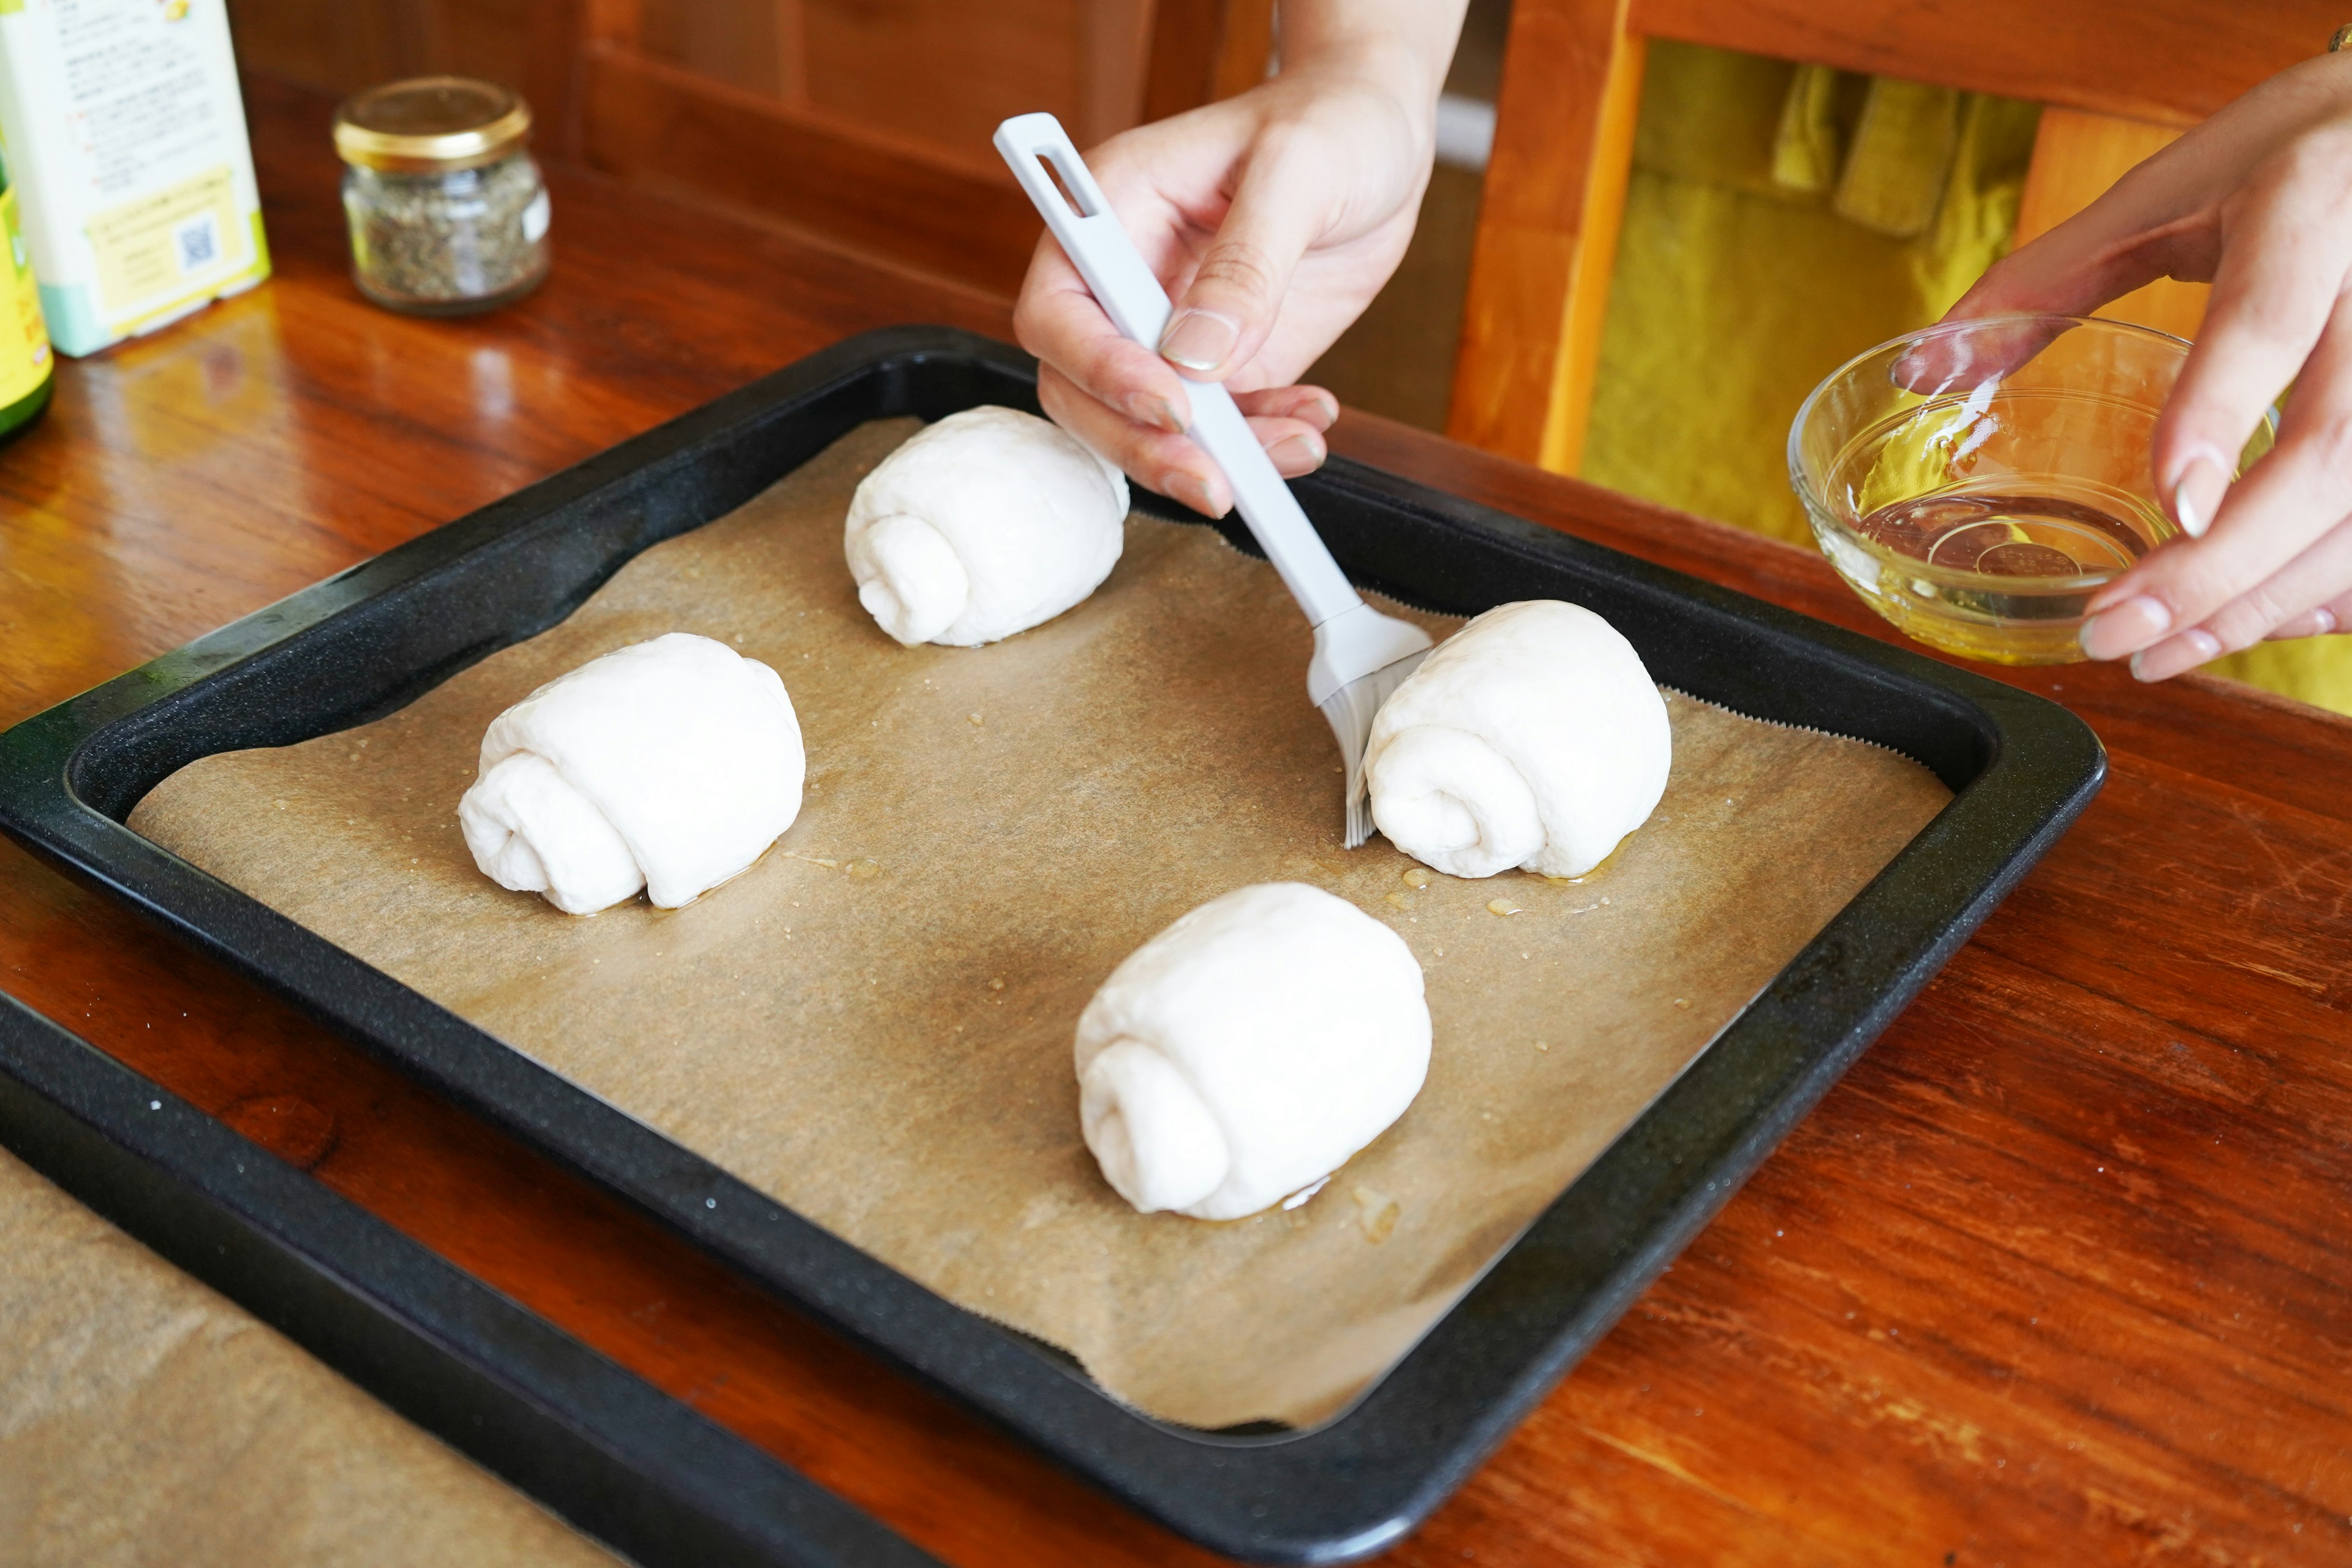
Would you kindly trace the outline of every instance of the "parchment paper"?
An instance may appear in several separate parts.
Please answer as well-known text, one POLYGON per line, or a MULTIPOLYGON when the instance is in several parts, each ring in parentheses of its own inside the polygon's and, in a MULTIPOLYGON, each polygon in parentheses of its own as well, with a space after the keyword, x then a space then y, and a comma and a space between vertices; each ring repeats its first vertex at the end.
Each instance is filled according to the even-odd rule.
POLYGON ((455 1451, 409 1425, 239 1308, 158 1258, 0 1150, 0 1563, 14 1568, 613 1568, 621 1561, 455 1451))
POLYGON ((1122 563, 1092 599, 1048 625, 985 649, 899 648, 865 616, 841 557, 841 521, 855 481, 914 425, 867 426, 731 516, 643 553, 561 626, 488 659, 383 721, 289 748, 215 755, 175 773, 140 805, 131 824, 947 1297, 1075 1352, 1106 1389, 1154 1415, 1211 1428, 1265 1418, 1303 1425, 1333 1414, 1375 1380, 1949 797, 1925 768, 1870 745, 1761 723, 1675 698, 1674 779, 1654 821, 1581 886, 1518 874, 1408 888, 1409 860, 1386 844, 1340 850, 1340 777, 1328 729, 1302 696, 1311 637, 1272 572, 1205 529, 1132 517, 1122 563), (1131 1212, 1103 1183, 1080 1138, 1070 1044, 1077 1014, 1114 964, 1181 913, 1234 887, 1279 879, 1327 887, 1397 928, 1425 967, 1436 1038, 1427 1087, 1400 1122, 1304 1205, 1222 1226, 1131 1212), (454 816, 488 721, 534 687, 598 654, 674 629, 723 638, 781 671, 802 717, 810 761, 808 804, 794 826, 754 869, 680 912, 634 904, 583 920, 497 888, 473 868, 454 816))

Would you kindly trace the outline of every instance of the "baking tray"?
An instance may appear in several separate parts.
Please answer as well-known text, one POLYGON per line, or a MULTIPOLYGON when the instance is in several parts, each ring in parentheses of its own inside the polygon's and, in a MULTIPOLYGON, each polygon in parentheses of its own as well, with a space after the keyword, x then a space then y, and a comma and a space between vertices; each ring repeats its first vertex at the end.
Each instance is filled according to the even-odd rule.
MULTIPOLYGON (((1034 363, 1010 346, 946 328, 879 330, 845 342, 150 663, 0 734, 0 826, 442 1091, 624 1195, 756 1281, 984 1413, 1129 1504, 1220 1552, 1271 1563, 1342 1562, 1381 1551, 1421 1521, 1554 1385, 1961 943, 2097 791, 2105 758, 2089 728, 2060 707, 2004 685, 1341 459, 1296 487, 1307 510, 1354 581, 1406 602, 1460 616, 1526 597, 1562 597, 1593 607, 1630 638, 1659 681, 1750 716, 1857 736, 1930 766, 1957 796, 1354 1407, 1309 1431, 1202 1433, 1157 1422, 1114 1403, 1067 1361, 941 1299, 325 941, 131 832, 122 821, 145 791, 184 763, 224 750, 287 744, 381 717, 485 656, 556 624, 640 550, 729 512, 862 422, 898 415, 933 419, 982 402, 1035 409, 1034 363)), ((1138 491, 1145 511, 1198 522, 1171 502, 1138 491)))
POLYGON ((0 1144, 153 1250, 254 1313, 400 1413, 646 1568, 940 1568, 937 1560, 797 1473, 488 1287, 196 1109, 5 995, 0 994, 0 1144))

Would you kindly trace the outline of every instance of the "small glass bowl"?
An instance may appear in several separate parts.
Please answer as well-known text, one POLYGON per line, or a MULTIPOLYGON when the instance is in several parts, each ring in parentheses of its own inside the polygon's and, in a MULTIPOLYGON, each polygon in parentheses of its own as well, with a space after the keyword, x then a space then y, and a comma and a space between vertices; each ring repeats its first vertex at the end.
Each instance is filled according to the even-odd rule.
MULTIPOLYGON (((2085 603, 2100 587, 2179 531, 2154 489, 2150 435, 2190 347, 2155 329, 2095 318, 2034 314, 1946 323, 1867 351, 1826 379, 1799 409, 1788 443, 1790 479, 1823 552, 1858 595, 1905 633, 1937 648, 2001 665, 2060 663, 2084 658, 2077 638, 2085 603)), ((2274 409, 2241 455, 2240 471, 2268 451, 2276 430, 2274 409)))

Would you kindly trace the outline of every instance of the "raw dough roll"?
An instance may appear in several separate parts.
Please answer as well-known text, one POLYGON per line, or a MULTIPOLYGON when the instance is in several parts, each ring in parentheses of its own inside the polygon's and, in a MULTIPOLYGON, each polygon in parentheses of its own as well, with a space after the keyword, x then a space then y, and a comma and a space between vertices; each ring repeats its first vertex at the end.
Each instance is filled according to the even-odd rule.
POLYGON ((1125 476, 1049 421, 1010 408, 982 405, 941 419, 904 442, 860 482, 847 514, 844 546, 860 601, 887 633, 903 643, 978 647, 1039 625, 1082 601, 1104 580, 1119 557, 1129 496, 1125 476))
POLYGON ((1447 875, 1479 879, 1515 867, 1558 878, 1583 875, 1647 819, 1664 791, 1671 764, 1671 732, 1664 702, 1631 644, 1596 614, 1556 600, 1500 605, 1473 619, 1433 652, 1381 708, 1372 727, 1366 760, 1372 818, 1397 847, 1447 875))
POLYGON ((1389 1127, 1411 1103, 1426 1076, 1432 1036, 1421 968, 1402 940, 1385 925, 1335 896, 1300 883, 1248 886, 1192 910, 1132 953, 1108 977, 1080 1017, 1075 1041, 1084 1136, 1111 1185, 1141 1213, 1170 1209, 1201 1219, 1232 1219, 1257 1212, 1327 1175, 1389 1127))
POLYGON ((478 868, 506 889, 540 892, 566 913, 590 914, 646 889, 652 904, 677 908, 748 868, 796 816, 803 799, 805 752, 793 708, 776 671, 708 637, 677 632, 605 654, 540 688, 493 721, 482 741, 477 781, 460 800, 459 820, 478 868))

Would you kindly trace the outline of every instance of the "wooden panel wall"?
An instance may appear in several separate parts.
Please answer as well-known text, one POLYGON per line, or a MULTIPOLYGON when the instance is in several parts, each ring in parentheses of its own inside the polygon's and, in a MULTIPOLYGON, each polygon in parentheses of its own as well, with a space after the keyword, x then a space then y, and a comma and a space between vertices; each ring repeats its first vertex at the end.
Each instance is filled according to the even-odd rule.
POLYGON ((1043 224, 1007 174, 913 141, 876 132, 830 115, 802 110, 609 45, 598 44, 587 50, 583 91, 585 159, 593 165, 660 189, 718 204, 733 212, 761 216, 856 250, 1006 296, 1016 290, 1043 224))
POLYGON ((479 76, 512 86, 532 104, 546 137, 567 137, 573 106, 572 81, 584 0, 226 0, 235 46, 243 67, 339 94, 399 77, 444 71, 479 76))
POLYGON ((646 57, 785 104, 819 110, 936 148, 942 155, 977 164, 989 160, 988 139, 997 122, 1013 113, 1044 109, 1061 117, 1082 145, 1100 140, 1140 118, 1151 0, 994 0, 983 7, 961 0, 640 0, 636 46, 646 57))
POLYGON ((1155 0, 1139 123, 1155 121, 1199 105, 1236 94, 1264 79, 1270 67, 1275 34, 1275 0, 1155 0))
POLYGON ((517 86, 540 115, 541 149, 997 292, 1016 289, 1040 226, 988 143, 995 123, 1012 113, 1047 109, 1087 145, 1143 119, 1148 96, 1156 117, 1245 87, 1263 75, 1273 32, 1270 0, 229 0, 240 60, 249 68, 341 93, 399 76, 452 69, 517 86))
POLYGON ((799 9, 785 0, 761 4, 719 5, 705 0, 641 0, 635 25, 640 47, 650 57, 762 96, 796 100, 803 96, 797 16, 785 14, 799 9))

